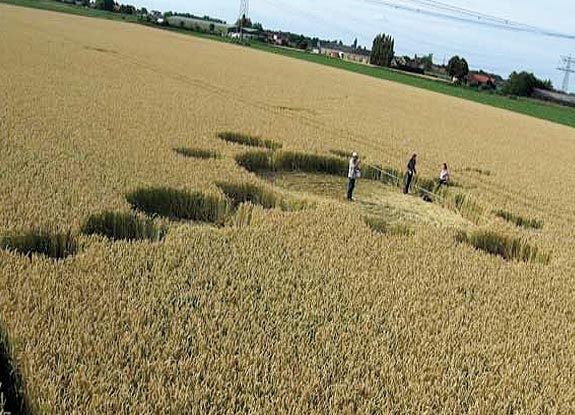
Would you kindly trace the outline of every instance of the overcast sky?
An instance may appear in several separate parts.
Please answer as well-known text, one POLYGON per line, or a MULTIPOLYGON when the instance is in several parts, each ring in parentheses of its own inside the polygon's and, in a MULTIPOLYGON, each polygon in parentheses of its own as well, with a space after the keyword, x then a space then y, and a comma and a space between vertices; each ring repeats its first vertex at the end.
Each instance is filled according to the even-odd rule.
MULTIPOLYGON (((392 34, 395 38, 396 54, 406 55, 434 53, 434 62, 439 63, 455 54, 466 57, 472 69, 483 69, 507 76, 514 70, 527 70, 542 78, 551 79, 556 88, 561 88, 564 74, 556 70, 560 62, 560 55, 575 55, 575 41, 536 34, 510 31, 469 23, 465 23, 387 7, 364 0, 250 0, 250 18, 268 28, 295 32, 327 39, 339 39, 350 45, 356 37, 361 45, 370 47, 375 34, 382 32, 392 34)), ((575 0, 484 0, 480 2, 469 0, 442 0, 444 3, 558 32, 575 35, 575 0)), ((164 11, 170 10, 217 17, 232 23, 238 17, 240 0, 137 0, 137 5, 164 11)), ((575 73, 572 77, 570 90, 575 92, 575 73)), ((400 4, 406 0, 385 0, 389 2, 400 4)))

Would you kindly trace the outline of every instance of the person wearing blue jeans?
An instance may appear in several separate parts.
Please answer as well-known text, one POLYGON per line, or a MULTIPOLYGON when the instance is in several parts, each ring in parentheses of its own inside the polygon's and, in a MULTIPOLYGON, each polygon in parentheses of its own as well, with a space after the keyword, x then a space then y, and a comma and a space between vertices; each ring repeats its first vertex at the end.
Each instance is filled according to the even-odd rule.
POLYGON ((358 153, 354 152, 349 162, 348 178, 347 197, 348 201, 353 201, 353 192, 355 188, 356 179, 360 177, 360 173, 358 153))

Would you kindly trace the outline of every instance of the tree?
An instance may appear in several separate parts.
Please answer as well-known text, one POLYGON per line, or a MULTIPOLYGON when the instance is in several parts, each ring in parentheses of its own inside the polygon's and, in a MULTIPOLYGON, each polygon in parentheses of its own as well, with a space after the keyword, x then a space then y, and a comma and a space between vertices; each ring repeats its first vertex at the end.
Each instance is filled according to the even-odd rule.
POLYGON ((303 38, 298 42, 297 47, 297 48, 303 50, 307 50, 309 45, 308 42, 308 40, 304 38, 303 38))
POLYGON ((238 27, 247 28, 251 28, 252 26, 252 24, 251 19, 247 18, 244 13, 241 18, 237 20, 235 25, 238 27))
POLYGON ((252 25, 252 28, 260 32, 262 32, 264 29, 262 24, 257 22, 252 25))
POLYGON ((97 9, 109 11, 113 11, 114 9, 115 4, 114 0, 96 0, 95 7, 97 9))
POLYGON ((140 10, 140 14, 145 15, 147 15, 148 14, 148 10, 144 7, 143 6, 140 10))
POLYGON ((131 15, 135 14, 136 10, 134 6, 121 4, 119 8, 119 12, 122 14, 126 14, 131 15))
POLYGON ((430 53, 430 54, 423 56, 419 58, 420 62, 424 65, 424 69, 427 71, 431 70, 431 69, 433 65, 433 54, 430 53))
POLYGON ((210 23, 209 27, 209 31, 212 32, 214 32, 215 28, 215 24, 214 23, 210 23))
POLYGON ((378 34, 374 40, 370 57, 370 63, 375 65, 382 66, 390 66, 394 55, 394 39, 390 35, 382 34, 378 34))
POLYGON ((523 72, 518 73, 514 71, 510 74, 509 79, 504 85, 502 89, 503 93, 508 95, 525 96, 531 96, 535 88, 542 89, 552 90, 553 88, 552 82, 549 80, 544 81, 536 78, 534 74, 523 71, 523 72))
POLYGON ((352 47, 355 49, 357 49, 358 44, 358 40, 356 37, 352 45, 352 47))
POLYGON ((458 57, 460 56, 453 56, 449 61, 447 67, 447 71, 450 76, 462 80, 469 72, 469 67, 467 61, 463 58, 458 57))

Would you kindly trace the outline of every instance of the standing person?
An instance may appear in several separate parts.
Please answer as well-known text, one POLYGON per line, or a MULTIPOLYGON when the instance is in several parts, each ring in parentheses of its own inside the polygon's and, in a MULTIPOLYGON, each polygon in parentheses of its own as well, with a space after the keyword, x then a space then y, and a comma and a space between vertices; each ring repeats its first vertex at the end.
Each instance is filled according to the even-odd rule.
POLYGON ((446 163, 443 163, 442 169, 440 173, 438 184, 435 190, 436 192, 443 185, 448 186, 450 175, 448 167, 446 163))
POLYGON ((406 181, 404 189, 404 194, 408 194, 409 193, 409 189, 414 175, 417 174, 416 169, 416 159, 417 155, 413 154, 407 165, 406 181))
POLYGON ((358 154, 354 152, 349 162, 348 177, 347 198, 349 201, 353 201, 353 193, 355 186, 356 179, 360 177, 361 173, 360 172, 359 163, 360 165, 358 154))

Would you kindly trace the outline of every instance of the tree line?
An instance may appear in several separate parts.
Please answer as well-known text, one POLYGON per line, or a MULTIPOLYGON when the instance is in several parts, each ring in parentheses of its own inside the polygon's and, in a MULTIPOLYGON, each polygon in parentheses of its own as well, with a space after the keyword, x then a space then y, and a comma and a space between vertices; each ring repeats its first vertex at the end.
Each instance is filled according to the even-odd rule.
MULTIPOLYGON (((394 47, 395 47, 395 39, 390 35, 383 33, 378 35, 374 38, 370 58, 370 63, 374 65, 385 67, 389 67, 393 65, 402 69, 407 70, 414 67, 411 65, 417 65, 421 73, 428 71, 434 66, 433 61, 433 57, 431 54, 418 58, 416 54, 415 59, 407 57, 402 57, 396 58, 394 47)), ((551 81, 538 79, 533 73, 523 71, 519 72, 514 71, 510 74, 509 78, 500 89, 500 93, 507 95, 524 96, 531 96, 535 89, 553 90, 553 86, 551 81)), ((466 59, 457 55, 452 57, 444 68, 446 73, 451 78, 454 84, 461 85, 466 83, 470 70, 469 65, 466 59)), ((491 78, 495 77, 479 70, 480 74, 488 75, 491 78)), ((491 86, 495 89, 495 84, 491 86)))

